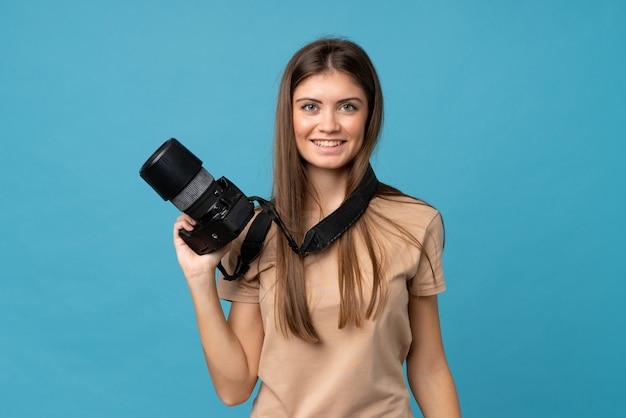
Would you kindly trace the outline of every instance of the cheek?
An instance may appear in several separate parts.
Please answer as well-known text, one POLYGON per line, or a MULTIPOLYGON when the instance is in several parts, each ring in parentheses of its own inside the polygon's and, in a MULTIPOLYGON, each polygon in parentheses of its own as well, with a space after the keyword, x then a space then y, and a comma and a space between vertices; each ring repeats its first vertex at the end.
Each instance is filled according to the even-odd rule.
POLYGON ((293 122, 294 132, 296 139, 304 139, 310 131, 312 128, 311 124, 306 122, 305 120, 297 118, 294 118, 293 122))
POLYGON ((363 139, 363 138, 365 134, 365 121, 364 119, 360 119, 356 120, 356 119, 350 122, 353 122, 351 123, 345 128, 349 131, 352 136, 358 138, 363 139))

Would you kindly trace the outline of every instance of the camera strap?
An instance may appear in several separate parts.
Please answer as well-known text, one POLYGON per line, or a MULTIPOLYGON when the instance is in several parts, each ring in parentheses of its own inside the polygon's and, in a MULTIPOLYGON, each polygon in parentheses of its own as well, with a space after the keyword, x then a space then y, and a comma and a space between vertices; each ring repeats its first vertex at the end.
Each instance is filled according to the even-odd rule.
POLYGON ((365 211, 376 190, 379 183, 371 166, 369 166, 363 178, 355 190, 344 202, 341 206, 306 232, 302 244, 298 245, 287 229, 277 212, 272 202, 259 197, 249 197, 250 201, 257 201, 262 210, 253 221, 242 245, 235 269, 235 272, 231 275, 227 273, 221 263, 217 266, 226 280, 233 280, 244 274, 248 269, 251 262, 259 255, 272 220, 277 225, 288 241, 290 248, 298 255, 321 252, 342 235, 350 226, 354 224, 365 211))

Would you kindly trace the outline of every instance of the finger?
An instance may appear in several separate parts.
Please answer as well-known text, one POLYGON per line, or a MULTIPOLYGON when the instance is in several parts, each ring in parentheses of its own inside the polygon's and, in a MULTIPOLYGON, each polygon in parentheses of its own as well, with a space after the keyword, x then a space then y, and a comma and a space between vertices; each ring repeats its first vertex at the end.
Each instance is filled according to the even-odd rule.
POLYGON ((177 219, 176 221, 178 222, 180 221, 184 221, 188 222, 193 225, 196 225, 197 223, 198 222, 188 215, 184 213, 182 213, 177 219))
POLYGON ((193 230, 195 227, 197 223, 197 221, 186 215, 182 216, 179 216, 176 221, 174 225, 175 232, 183 228, 189 231, 193 230))

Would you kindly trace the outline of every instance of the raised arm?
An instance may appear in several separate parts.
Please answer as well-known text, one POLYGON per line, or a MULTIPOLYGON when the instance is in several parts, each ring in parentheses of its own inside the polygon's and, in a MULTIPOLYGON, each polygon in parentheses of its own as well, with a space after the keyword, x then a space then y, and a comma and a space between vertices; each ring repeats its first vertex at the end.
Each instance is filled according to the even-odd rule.
POLYGON ((425 418, 447 417, 454 418, 461 416, 458 398, 455 386, 444 351, 440 327, 437 296, 416 297, 411 294, 409 304, 409 311, 413 340, 407 360, 407 371, 409 383, 415 398, 425 418))
POLYGON ((257 380, 259 359, 264 335, 261 315, 258 304, 233 303, 227 321, 224 315, 217 292, 215 272, 220 259, 228 250, 229 246, 210 254, 200 256, 191 250, 179 236, 178 231, 183 228, 190 231, 196 222, 187 215, 180 215, 174 226, 174 242, 178 260, 187 281, 195 309, 197 324, 206 362, 215 390, 222 401, 229 406, 246 402, 253 390, 257 380))

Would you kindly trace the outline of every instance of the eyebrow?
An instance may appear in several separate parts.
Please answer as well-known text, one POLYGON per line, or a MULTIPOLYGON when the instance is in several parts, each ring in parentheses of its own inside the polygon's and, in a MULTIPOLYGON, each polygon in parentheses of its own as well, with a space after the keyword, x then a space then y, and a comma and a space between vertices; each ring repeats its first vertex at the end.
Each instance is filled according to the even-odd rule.
MULTIPOLYGON (((303 97, 295 100, 296 103, 304 101, 308 101, 317 103, 321 103, 322 101, 318 99, 307 97, 303 97)), ((357 101, 363 103, 362 99, 358 97, 349 97, 337 101, 337 103, 351 101, 357 101)))

